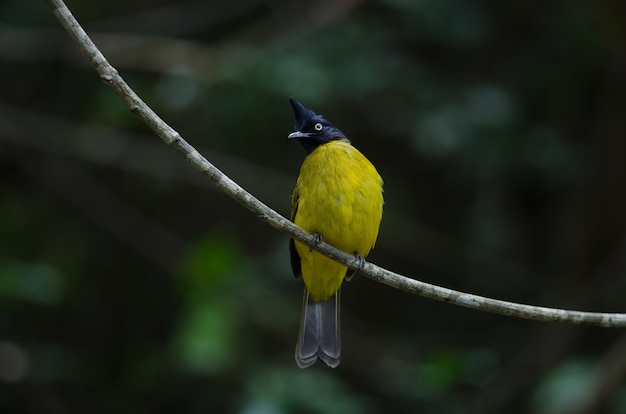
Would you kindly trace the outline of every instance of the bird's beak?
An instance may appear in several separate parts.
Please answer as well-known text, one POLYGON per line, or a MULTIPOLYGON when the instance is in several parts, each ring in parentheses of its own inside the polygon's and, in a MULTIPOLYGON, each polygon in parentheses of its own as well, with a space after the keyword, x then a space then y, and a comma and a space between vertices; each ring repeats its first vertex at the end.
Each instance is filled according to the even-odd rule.
POLYGON ((298 131, 296 131, 288 135, 288 139, 295 139, 306 138, 310 137, 310 133, 306 133, 298 131))

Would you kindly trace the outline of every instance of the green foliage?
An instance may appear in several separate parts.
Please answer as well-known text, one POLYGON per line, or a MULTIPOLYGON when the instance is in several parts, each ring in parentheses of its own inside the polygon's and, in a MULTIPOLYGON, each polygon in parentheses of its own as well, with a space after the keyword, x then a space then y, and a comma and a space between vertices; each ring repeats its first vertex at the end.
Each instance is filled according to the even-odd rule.
POLYGON ((579 359, 567 361, 553 371, 539 386, 534 395, 534 402, 537 412, 547 414, 565 412, 569 411, 581 406, 592 395, 593 387, 597 380, 597 374, 593 365, 590 361, 579 359))
POLYGON ((193 305, 181 315, 182 326, 178 327, 178 331, 174 336, 172 350, 176 358, 184 368, 193 372, 215 374, 231 368, 236 355, 237 342, 236 333, 237 321, 225 306, 214 305, 207 303, 203 304, 193 305))
POLYGON ((245 259, 233 243, 228 241, 228 235, 224 233, 212 233, 197 243, 182 264, 180 273, 184 295, 188 302, 180 318, 180 324, 172 341, 172 351, 182 367, 193 372, 215 374, 231 368, 237 356, 239 327, 238 322, 236 292, 250 275, 243 265, 245 259))
POLYGON ((0 263, 0 297, 4 300, 9 300, 24 301, 32 304, 55 305, 59 303, 63 298, 66 288, 66 281, 58 269, 45 265, 21 263, 7 261, 0 263))
POLYGON ((414 392, 420 399, 431 400, 439 400, 452 393, 456 387, 464 385, 479 386, 487 384, 496 377, 499 371, 498 358, 490 348, 462 350, 447 348, 436 351, 418 363, 416 370, 416 376, 414 392))
POLYGON ((305 413, 323 412, 331 414, 350 413, 364 413, 377 412, 369 399, 354 395, 349 389, 330 372, 318 370, 296 371, 289 369, 283 370, 272 367, 263 367, 263 369, 253 374, 250 378, 246 392, 246 401, 241 409, 241 414, 298 412, 305 413))
POLYGON ((195 300, 202 301, 209 299, 219 300, 225 289, 238 284, 243 277, 242 273, 243 259, 241 253, 230 239, 226 232, 210 233, 194 244, 192 249, 181 263, 181 282, 186 295, 195 300))

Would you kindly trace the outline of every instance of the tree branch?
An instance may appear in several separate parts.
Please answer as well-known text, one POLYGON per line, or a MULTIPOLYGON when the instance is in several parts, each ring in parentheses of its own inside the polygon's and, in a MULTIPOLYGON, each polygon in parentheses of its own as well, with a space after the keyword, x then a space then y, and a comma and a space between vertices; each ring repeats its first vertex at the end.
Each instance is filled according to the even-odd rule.
MULTIPOLYGON (((312 236, 264 204, 223 173, 206 159, 153 111, 128 85, 109 63, 71 13, 62 0, 48 0, 56 17, 75 42, 105 83, 114 90, 135 115, 139 117, 154 133, 183 156, 190 164, 201 172, 221 190, 241 204, 262 220, 284 233, 328 257, 356 270, 359 262, 351 255, 341 251, 323 242, 316 245, 312 236)), ((626 327, 626 313, 607 313, 585 312, 528 305, 493 299, 449 289, 411 279, 367 262, 360 272, 373 280, 412 294, 461 306, 503 315, 535 320, 561 322, 609 327, 626 327)))

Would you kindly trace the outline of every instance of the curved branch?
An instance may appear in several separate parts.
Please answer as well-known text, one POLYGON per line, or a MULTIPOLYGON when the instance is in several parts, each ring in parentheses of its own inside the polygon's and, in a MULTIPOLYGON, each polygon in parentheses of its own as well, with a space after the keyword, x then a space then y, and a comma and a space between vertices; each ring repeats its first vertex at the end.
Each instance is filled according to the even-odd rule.
MULTIPOLYGON (((312 236, 264 204, 223 173, 206 159, 167 124, 127 85, 115 68, 111 66, 74 17, 62 0, 48 0, 53 9, 54 14, 98 73, 103 81, 114 90, 135 115, 139 117, 149 128, 167 144, 175 149, 193 166, 200 171, 221 190, 237 201, 261 219, 280 231, 327 256, 355 270, 359 264, 352 255, 343 252, 323 242, 316 244, 312 236)), ((412 294, 461 306, 503 315, 535 320, 561 322, 609 327, 626 327, 626 313, 607 313, 585 312, 528 305, 493 299, 449 289, 411 279, 366 262, 360 272, 373 280, 412 294)))

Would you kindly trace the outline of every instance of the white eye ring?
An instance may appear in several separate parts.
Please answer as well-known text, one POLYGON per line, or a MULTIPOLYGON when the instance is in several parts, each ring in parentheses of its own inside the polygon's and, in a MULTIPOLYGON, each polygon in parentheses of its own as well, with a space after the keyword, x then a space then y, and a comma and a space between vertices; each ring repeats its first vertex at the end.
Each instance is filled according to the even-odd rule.
POLYGON ((317 123, 314 125, 314 129, 317 131, 321 131, 323 128, 322 124, 321 123, 317 123))

